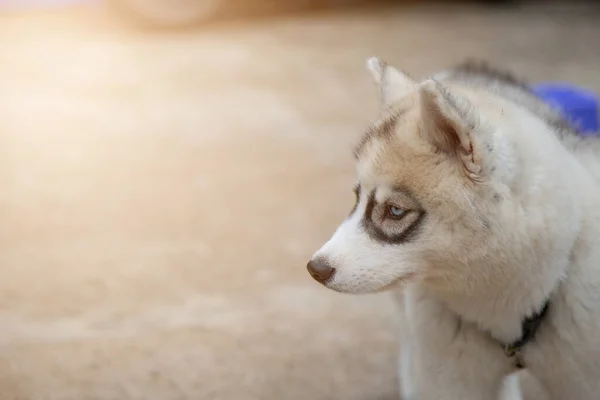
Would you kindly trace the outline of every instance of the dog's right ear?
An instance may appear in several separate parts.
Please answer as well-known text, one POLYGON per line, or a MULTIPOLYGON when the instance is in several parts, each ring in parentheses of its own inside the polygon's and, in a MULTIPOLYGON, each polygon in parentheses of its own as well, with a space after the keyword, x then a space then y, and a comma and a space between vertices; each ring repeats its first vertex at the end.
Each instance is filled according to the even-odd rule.
POLYGON ((379 86, 381 104, 385 107, 389 106, 403 98, 407 94, 417 89, 418 83, 413 80, 409 76, 390 66, 384 61, 376 57, 372 57, 367 60, 367 68, 371 73, 375 82, 379 86))

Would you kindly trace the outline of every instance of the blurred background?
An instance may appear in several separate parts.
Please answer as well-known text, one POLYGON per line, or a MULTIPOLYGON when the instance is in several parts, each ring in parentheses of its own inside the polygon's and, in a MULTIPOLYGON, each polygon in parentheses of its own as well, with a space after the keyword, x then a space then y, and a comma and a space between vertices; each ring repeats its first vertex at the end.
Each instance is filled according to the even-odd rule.
POLYGON ((0 0, 0 355, 0 400, 332 400, 397 400, 395 308, 387 295, 355 296, 337 294, 320 287, 307 273, 304 265, 346 215, 353 202, 353 146, 376 113, 377 95, 364 66, 366 58, 376 54, 419 78, 472 56, 515 70, 530 81, 567 81, 600 92, 600 8, 596 2, 515 0, 457 2, 407 1, 129 0, 0 0))

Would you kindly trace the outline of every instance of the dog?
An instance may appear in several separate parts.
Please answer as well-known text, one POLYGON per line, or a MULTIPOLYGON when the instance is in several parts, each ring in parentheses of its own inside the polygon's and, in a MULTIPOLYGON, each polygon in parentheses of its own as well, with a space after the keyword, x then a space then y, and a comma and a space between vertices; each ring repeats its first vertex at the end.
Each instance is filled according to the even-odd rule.
POLYGON ((399 301, 402 326, 400 377, 402 399, 445 400, 519 399, 528 392, 520 390, 522 372, 531 375, 549 399, 591 400, 600 398, 600 140, 579 136, 563 117, 532 94, 526 84, 510 75, 482 63, 468 62, 418 81, 376 57, 366 63, 378 88, 381 110, 379 118, 368 128, 355 149, 356 167, 355 206, 329 239, 313 256, 306 267, 314 279, 334 291, 356 294, 391 291, 399 301))

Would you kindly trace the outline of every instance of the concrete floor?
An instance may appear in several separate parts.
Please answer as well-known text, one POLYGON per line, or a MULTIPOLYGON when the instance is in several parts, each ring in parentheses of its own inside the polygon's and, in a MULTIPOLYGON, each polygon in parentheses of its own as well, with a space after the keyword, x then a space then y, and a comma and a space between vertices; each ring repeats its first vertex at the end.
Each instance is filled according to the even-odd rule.
POLYGON ((352 203, 353 164, 351 149, 376 110, 376 96, 364 68, 365 57, 378 54, 418 76, 473 55, 517 70, 533 80, 568 80, 600 91, 600 14, 578 11, 528 9, 522 12, 479 9, 396 9, 344 12, 222 25, 179 32, 137 32, 87 12, 63 14, 0 17, 0 263, 0 400, 308 400, 390 400, 396 398, 394 308, 386 295, 354 297, 329 292, 313 282, 304 269, 307 260, 346 215, 352 203))

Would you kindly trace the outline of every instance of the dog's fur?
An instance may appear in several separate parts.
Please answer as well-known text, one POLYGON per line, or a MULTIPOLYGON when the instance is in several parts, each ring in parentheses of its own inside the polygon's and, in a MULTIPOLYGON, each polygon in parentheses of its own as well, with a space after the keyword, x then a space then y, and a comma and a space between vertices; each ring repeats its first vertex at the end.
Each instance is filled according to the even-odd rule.
MULTIPOLYGON (((592 400, 600 397, 600 144, 594 139, 581 139, 561 116, 538 100, 521 81, 480 64, 468 63, 419 82, 378 59, 369 59, 368 66, 380 90, 382 117, 368 129, 355 151, 357 162, 357 204, 351 213, 313 258, 328 262, 336 271, 324 285, 339 292, 360 293, 393 290, 399 299, 404 319, 401 364, 403 397, 421 400, 477 400, 498 398, 503 379, 515 371, 513 360, 505 355, 501 346, 522 337, 522 319, 540 310, 548 298, 551 305, 534 340, 526 344, 522 355, 527 369, 544 388, 550 399, 592 400)), ((519 398, 520 394, 506 391, 505 398, 519 398)))

